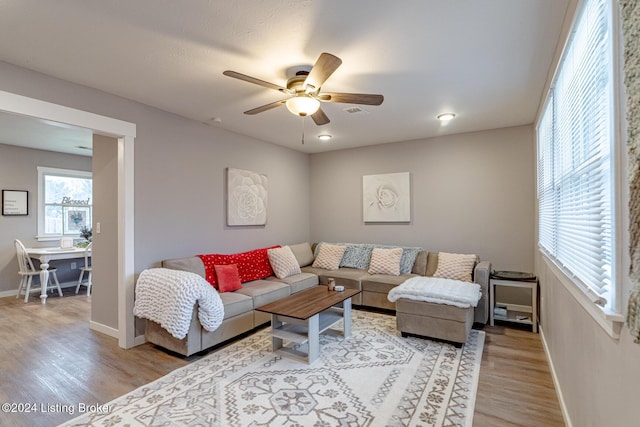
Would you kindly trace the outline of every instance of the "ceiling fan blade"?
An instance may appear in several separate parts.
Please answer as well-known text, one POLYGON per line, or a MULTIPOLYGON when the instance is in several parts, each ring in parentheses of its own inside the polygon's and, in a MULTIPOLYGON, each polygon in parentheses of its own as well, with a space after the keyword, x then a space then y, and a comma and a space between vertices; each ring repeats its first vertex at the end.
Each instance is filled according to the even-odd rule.
POLYGON ((332 73, 341 65, 342 61, 340 58, 328 53, 322 53, 314 65, 306 79, 304 84, 305 88, 311 88, 310 92, 317 92, 332 73))
POLYGON ((244 112, 244 114, 250 115, 254 115, 283 105, 286 103, 286 100, 280 100, 272 103, 267 104, 244 112))
POLYGON ((315 124, 319 126, 324 125, 329 123, 330 121, 328 117, 320 107, 315 113, 311 115, 312 119, 314 120, 315 124))
POLYGON ((383 95, 375 94, 366 94, 344 93, 338 93, 328 92, 326 93, 322 93, 317 96, 320 101, 329 102, 346 103, 370 105, 381 105, 384 99, 383 95))
POLYGON ((249 76, 230 70, 227 70, 223 72, 224 75, 258 85, 265 87, 287 93, 287 89, 281 86, 268 82, 249 76))

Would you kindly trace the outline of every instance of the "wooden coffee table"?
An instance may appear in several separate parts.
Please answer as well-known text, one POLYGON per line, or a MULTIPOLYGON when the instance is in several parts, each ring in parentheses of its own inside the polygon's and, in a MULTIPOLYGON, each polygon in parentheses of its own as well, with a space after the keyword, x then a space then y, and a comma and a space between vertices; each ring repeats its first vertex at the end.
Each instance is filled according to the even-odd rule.
POLYGON ((327 330, 340 320, 344 319, 343 336, 347 337, 351 335, 351 298, 360 292, 359 290, 347 289, 341 292, 328 290, 327 286, 317 286, 255 309, 255 310, 272 314, 271 331, 274 352, 279 351, 298 358, 303 358, 309 363, 314 362, 319 356, 319 334, 327 330), (289 347, 283 347, 283 339, 300 344, 308 343, 308 350, 307 354, 289 347), (342 303, 342 307, 335 306, 342 303))

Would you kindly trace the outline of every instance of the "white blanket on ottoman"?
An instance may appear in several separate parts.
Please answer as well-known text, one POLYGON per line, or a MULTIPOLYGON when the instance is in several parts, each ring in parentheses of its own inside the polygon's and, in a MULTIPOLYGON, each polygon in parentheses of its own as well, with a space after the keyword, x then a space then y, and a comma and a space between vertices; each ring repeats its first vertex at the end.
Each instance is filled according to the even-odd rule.
POLYGON ((388 301, 394 302, 401 298, 456 306, 461 308, 476 307, 481 296, 481 289, 479 284, 450 279, 420 276, 411 278, 391 290, 388 294, 388 301))
POLYGON ((224 308, 218 292, 202 277, 194 273, 183 271, 161 268, 143 270, 136 283, 135 293, 134 316, 151 320, 159 324, 177 339, 183 339, 188 332, 194 305, 198 303, 198 317, 201 324, 207 331, 213 331, 222 323, 224 315, 224 308))

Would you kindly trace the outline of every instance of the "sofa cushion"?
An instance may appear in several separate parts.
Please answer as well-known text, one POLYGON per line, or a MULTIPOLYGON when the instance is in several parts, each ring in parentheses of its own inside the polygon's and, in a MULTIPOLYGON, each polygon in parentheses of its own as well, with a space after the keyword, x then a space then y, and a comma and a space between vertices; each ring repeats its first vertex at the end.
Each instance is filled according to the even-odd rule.
POLYGON ((371 275, 368 277, 362 279, 361 283, 363 292, 374 292, 386 294, 393 288, 399 285, 409 278, 420 276, 416 274, 408 273, 410 274, 403 274, 398 276, 382 275, 371 275))
POLYGON ((193 257, 174 259, 170 259, 162 261, 162 267, 175 270, 186 271, 194 273, 199 275, 204 278, 206 278, 206 274, 204 265, 202 261, 199 257, 195 256, 193 257))
POLYGON ((314 256, 312 251, 311 246, 308 242, 300 243, 299 244, 289 245, 292 252, 296 258, 300 267, 308 266, 312 264, 314 260, 314 256))
POLYGON ((297 260, 288 245, 280 248, 269 249, 267 252, 270 263, 276 277, 282 279, 301 272, 300 267, 297 260))
POLYGON ((342 285, 348 288, 361 290, 360 284, 362 279, 370 276, 366 271, 357 269, 345 268, 341 268, 338 270, 329 271, 324 269, 316 268, 309 266, 302 268, 303 273, 309 273, 317 275, 319 279, 319 283, 326 286, 328 277, 336 279, 336 285, 342 285))
POLYGON ((254 309, 253 299, 249 296, 241 294, 237 292, 229 292, 227 293, 221 293, 219 294, 223 304, 224 308, 224 319, 230 318, 252 310, 254 309))
POLYGON ((345 244, 346 248, 344 254, 340 263, 340 267, 354 268, 357 269, 368 270, 374 245, 372 244, 358 244, 348 243, 345 244))
POLYGON ((274 301, 281 299, 290 295, 290 286, 284 283, 268 280, 256 280, 242 284, 242 288, 235 292, 252 297, 253 298, 254 308, 256 308, 274 301))
POLYGON ((395 276, 400 276, 400 261, 403 253, 403 249, 398 247, 399 248, 382 249, 384 248, 374 248, 372 252, 371 259, 368 271, 369 274, 385 274, 395 276))
POLYGON ((217 287, 215 272, 215 265, 237 264, 241 283, 264 278, 274 274, 268 259, 267 250, 280 246, 272 246, 274 247, 262 248, 240 253, 232 254, 211 254, 197 255, 202 260, 206 274, 206 280, 215 287, 217 287))
POLYGON ((428 252, 423 250, 418 252, 411 273, 421 275, 423 276, 426 275, 427 268, 428 252))
POLYGON ((314 286, 318 285, 319 281, 318 276, 314 274, 308 273, 301 273, 299 274, 293 275, 286 278, 280 279, 272 276, 266 279, 267 280, 275 281, 288 284, 291 288, 291 294, 293 294, 305 290, 314 286))
POLYGON ((390 249, 400 247, 404 250, 403 251, 400 263, 400 274, 410 273, 415 263, 416 259, 418 255, 423 249, 419 247, 415 247, 397 246, 377 244, 373 246, 377 248, 390 249))
POLYGON ((443 304, 411 300, 405 298, 401 298, 396 301, 396 309, 398 313, 403 313, 414 314, 422 316, 455 321, 460 322, 466 322, 468 317, 468 313, 473 311, 473 307, 464 308, 443 304))
POLYGON ((473 268, 478 259, 477 255, 467 254, 457 254, 441 252, 438 255, 438 266, 433 276, 436 277, 472 282, 473 268))
POLYGON ((238 273, 237 264, 230 264, 226 265, 215 265, 214 267, 216 275, 218 287, 219 292, 231 292, 239 289, 242 287, 239 275, 238 273))
POLYGON ((428 252, 427 264, 426 267, 425 276, 433 276, 435 273, 437 269, 438 263, 438 252, 428 252))
POLYGON ((326 243, 322 243, 319 249, 318 254, 311 267, 318 268, 329 270, 336 270, 339 268, 340 262, 347 246, 341 245, 334 245, 326 243))

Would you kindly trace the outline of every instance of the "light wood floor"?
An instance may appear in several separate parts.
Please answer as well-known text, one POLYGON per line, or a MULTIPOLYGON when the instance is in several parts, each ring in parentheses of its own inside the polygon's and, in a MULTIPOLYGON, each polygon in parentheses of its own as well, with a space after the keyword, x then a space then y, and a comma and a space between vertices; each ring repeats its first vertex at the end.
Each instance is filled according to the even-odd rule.
MULTIPOLYGON (((116 339, 88 330, 90 303, 86 294, 75 295, 70 287, 63 298, 51 295, 44 306, 40 304, 38 296, 33 294, 28 304, 14 297, 0 298, 0 403, 29 404, 30 413, 0 413, 0 426, 55 426, 78 415, 78 403, 91 404, 108 402, 195 360, 198 356, 187 359, 177 357, 147 344, 128 350, 119 349, 116 339), (73 406, 77 412, 70 414, 61 405, 73 406)), ((563 420, 539 335, 526 331, 498 326, 492 327, 487 326, 474 419, 474 427, 523 426, 564 426, 563 420)))

